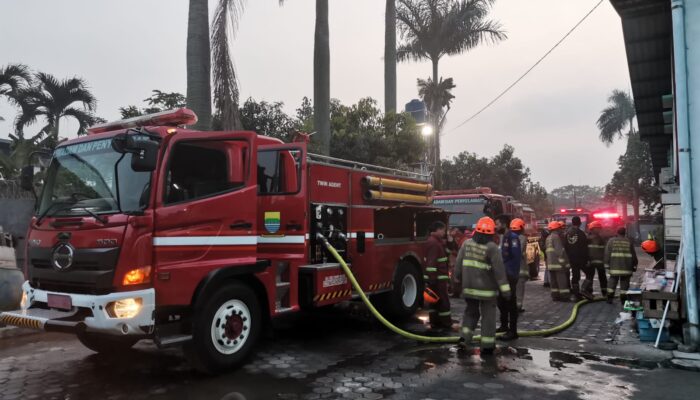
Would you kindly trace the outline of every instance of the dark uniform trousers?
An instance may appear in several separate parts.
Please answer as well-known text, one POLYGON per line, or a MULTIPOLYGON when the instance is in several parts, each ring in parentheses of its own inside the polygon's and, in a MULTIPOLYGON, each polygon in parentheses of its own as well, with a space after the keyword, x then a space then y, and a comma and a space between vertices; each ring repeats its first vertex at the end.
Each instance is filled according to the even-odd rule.
POLYGON ((427 283, 429 288, 435 292, 440 299, 437 303, 430 305, 429 312, 429 320, 431 325, 435 327, 443 327, 448 328, 452 326, 451 310, 448 289, 450 283, 449 270, 447 265, 448 257, 437 258, 438 267, 427 267, 426 270, 427 275, 423 277, 427 283))

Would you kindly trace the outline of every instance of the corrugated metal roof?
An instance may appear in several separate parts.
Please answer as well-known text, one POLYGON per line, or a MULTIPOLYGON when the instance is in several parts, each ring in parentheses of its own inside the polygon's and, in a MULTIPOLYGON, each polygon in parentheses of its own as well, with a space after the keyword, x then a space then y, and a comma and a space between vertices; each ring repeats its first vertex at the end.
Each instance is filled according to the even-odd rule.
POLYGON ((662 96, 672 93, 672 36, 670 0, 610 0, 621 17, 629 70, 638 123, 641 137, 649 143, 655 171, 658 175, 660 168, 668 166, 668 149, 672 142, 672 135, 664 132, 662 96))

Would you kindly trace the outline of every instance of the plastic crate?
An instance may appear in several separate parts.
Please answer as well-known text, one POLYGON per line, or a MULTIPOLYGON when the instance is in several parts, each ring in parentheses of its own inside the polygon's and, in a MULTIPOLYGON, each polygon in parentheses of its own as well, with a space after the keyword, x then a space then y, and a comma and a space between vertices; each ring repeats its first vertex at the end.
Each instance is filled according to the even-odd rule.
MULTIPOLYGON (((647 342, 655 342, 658 334, 658 328, 652 328, 650 321, 647 319, 638 319, 637 323, 639 334, 640 341, 647 342)), ((667 328, 663 328, 661 333, 660 342, 665 342, 669 340, 669 333, 667 328)))

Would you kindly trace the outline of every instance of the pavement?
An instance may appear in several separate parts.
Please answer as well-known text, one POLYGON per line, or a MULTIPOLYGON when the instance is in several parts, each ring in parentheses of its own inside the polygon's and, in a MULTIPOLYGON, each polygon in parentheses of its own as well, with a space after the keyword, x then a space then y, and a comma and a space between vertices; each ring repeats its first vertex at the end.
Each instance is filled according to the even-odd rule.
MULTIPOLYGON (((274 331, 260 343, 255 354, 244 367, 216 376, 201 375, 192 369, 177 348, 159 350, 149 341, 139 342, 132 351, 113 357, 98 355, 86 349, 71 335, 45 333, 0 339, 0 399, 179 399, 253 400, 258 399, 414 399, 418 400, 481 399, 585 399, 618 398, 624 399, 695 398, 700 391, 700 373, 672 367, 671 354, 634 340, 634 333, 614 323, 621 309, 620 303, 597 302, 582 307, 577 322, 568 330, 546 338, 524 338, 500 345, 496 355, 481 356, 478 351, 463 352, 451 345, 425 345, 398 337, 381 326, 359 305, 331 308, 290 316, 276 322, 274 331)), ((557 325, 569 317, 573 303, 552 303, 540 280, 527 283, 525 303, 520 323, 521 331, 557 325)), ((419 333, 426 329, 422 322, 426 315, 420 312, 417 318, 402 325, 419 333)), ((461 316, 463 300, 453 300, 454 316, 461 316)))

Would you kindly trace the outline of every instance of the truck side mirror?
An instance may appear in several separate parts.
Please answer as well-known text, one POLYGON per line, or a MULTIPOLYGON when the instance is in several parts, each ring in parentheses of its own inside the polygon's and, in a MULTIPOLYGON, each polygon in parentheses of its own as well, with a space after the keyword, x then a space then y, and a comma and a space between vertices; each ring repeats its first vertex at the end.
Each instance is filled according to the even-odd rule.
MULTIPOLYGON (((132 152, 131 166, 134 171, 141 172, 150 172, 156 169, 159 144, 153 140, 148 139, 144 140, 134 140, 129 146, 129 152, 132 152)), ((131 141, 127 139, 127 143, 131 141)))
POLYGON ((159 143, 144 135, 131 135, 122 133, 115 136, 111 141, 111 145, 114 150, 119 153, 132 153, 131 166, 134 171, 141 172, 149 172, 155 170, 157 163, 157 159, 159 143))
POLYGON ((30 165, 22 167, 20 174, 20 187, 24 190, 29 191, 33 191, 34 175, 34 166, 30 165))

